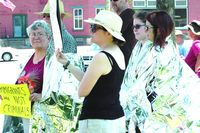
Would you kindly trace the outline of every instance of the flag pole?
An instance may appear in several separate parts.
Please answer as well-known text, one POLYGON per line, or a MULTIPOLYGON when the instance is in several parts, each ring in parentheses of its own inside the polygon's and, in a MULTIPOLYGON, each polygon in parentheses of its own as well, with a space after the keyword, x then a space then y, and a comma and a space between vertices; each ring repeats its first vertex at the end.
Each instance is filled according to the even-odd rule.
POLYGON ((57 18, 60 31, 61 39, 62 43, 63 43, 62 39, 62 35, 61 22, 61 17, 60 10, 59 5, 60 7, 59 2, 59 0, 57 0, 57 18))
MULTIPOLYGON (((60 28, 61 29, 59 25, 59 22, 58 22, 60 19, 60 14, 61 13, 57 12, 57 9, 59 9, 57 5, 58 0, 57 1, 53 0, 49 0, 50 4, 50 19, 52 28, 53 36, 54 43, 55 47, 55 49, 62 49, 62 43, 61 32, 60 28), (56 13, 60 13, 58 14, 56 13)), ((61 23, 60 24, 61 26, 61 23)))

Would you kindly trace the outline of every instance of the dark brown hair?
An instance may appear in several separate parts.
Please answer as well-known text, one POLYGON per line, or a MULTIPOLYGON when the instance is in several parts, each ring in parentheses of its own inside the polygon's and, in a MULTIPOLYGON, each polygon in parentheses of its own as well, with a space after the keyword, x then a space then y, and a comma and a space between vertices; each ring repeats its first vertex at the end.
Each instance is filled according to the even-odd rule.
MULTIPOLYGON (((200 25, 198 25, 195 21, 193 22, 192 22, 188 25, 191 25, 193 28, 195 32, 200 32, 200 25)), ((196 35, 192 30, 192 32, 194 35, 194 39, 196 40, 200 40, 200 35, 196 35)), ((189 27, 188 30, 191 30, 189 27)))
POLYGON ((145 25, 146 21, 146 18, 147 12, 145 11, 141 11, 136 13, 132 16, 135 18, 136 18, 140 19, 145 25))
POLYGON ((167 12, 163 11, 152 11, 154 12, 149 13, 146 18, 149 23, 153 26, 154 38, 154 45, 157 46, 164 47, 167 35, 168 37, 174 29, 174 23, 171 17, 167 12))

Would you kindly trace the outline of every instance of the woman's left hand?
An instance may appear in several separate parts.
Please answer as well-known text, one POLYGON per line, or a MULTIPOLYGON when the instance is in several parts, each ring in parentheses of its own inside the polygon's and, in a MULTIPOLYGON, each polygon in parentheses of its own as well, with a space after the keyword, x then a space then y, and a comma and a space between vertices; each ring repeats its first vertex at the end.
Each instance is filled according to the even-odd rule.
POLYGON ((33 101, 39 101, 41 99, 42 95, 41 93, 32 93, 30 96, 30 100, 33 101))
POLYGON ((64 65, 66 64, 68 60, 64 55, 65 54, 61 53, 59 49, 56 51, 56 57, 58 61, 59 62, 64 65))

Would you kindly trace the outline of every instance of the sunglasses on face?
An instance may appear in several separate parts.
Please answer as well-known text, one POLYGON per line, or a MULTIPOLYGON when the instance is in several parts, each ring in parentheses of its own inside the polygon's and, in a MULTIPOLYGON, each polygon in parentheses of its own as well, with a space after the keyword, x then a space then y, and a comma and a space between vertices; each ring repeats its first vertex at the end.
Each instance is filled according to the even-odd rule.
POLYGON ((140 29, 140 27, 145 26, 147 25, 143 25, 137 24, 135 25, 133 25, 133 29, 140 29))
POLYGON ((50 18, 50 14, 43 14, 43 18, 47 18, 45 17, 50 18))
POLYGON ((107 31, 105 28, 96 24, 91 24, 90 29, 92 33, 94 33, 98 30, 101 29, 105 31, 107 31))
POLYGON ((119 0, 109 0, 112 1, 117 2, 119 0))
POLYGON ((156 27, 146 25, 146 31, 147 31, 152 28, 152 29, 156 27))

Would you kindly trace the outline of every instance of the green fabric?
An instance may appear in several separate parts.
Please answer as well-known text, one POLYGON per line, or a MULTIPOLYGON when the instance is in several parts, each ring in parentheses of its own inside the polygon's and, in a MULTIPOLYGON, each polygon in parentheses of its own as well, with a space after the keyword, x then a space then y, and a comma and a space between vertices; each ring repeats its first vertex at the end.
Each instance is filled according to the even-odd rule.
MULTIPOLYGON (((56 59, 55 54, 54 54, 49 61, 48 64, 45 65, 45 69, 43 85, 42 98, 40 102, 35 102, 34 106, 33 107, 33 117, 32 121, 33 125, 32 128, 32 132, 36 133, 40 132, 49 133, 53 133, 57 132, 62 133, 70 132, 72 133, 77 132, 78 128, 77 123, 78 125, 78 118, 82 104, 82 99, 79 99, 78 94, 79 81, 73 76, 73 74, 68 71, 69 70, 64 71, 63 65, 59 63, 56 59)), ((77 54, 68 53, 66 54, 67 58, 71 61, 69 62, 82 70, 83 70, 83 64, 82 60, 77 54)))
POLYGON ((63 23, 62 25, 62 29, 61 27, 62 31, 62 36, 63 44, 63 48, 62 52, 65 53, 77 53, 77 43, 72 35, 67 31, 65 26, 64 25, 63 23))
POLYGON ((4 121, 4 125, 2 125, 3 127, 3 133, 23 133, 23 129, 22 118, 18 117, 9 116, 5 115, 4 121))
POLYGON ((200 114, 196 112, 200 111, 200 105, 197 99, 199 98, 200 92, 199 85, 200 87, 200 80, 195 74, 186 64, 179 56, 173 44, 169 41, 168 45, 164 48, 154 47, 152 43, 148 41, 142 46, 140 42, 137 43, 133 51, 127 67, 121 88, 120 96, 120 100, 125 112, 126 119, 131 121, 131 126, 138 125, 142 131, 147 132, 168 132, 172 133, 181 132, 182 128, 186 132, 193 132, 198 129, 200 129, 199 121, 200 119, 200 114), (151 104, 147 98, 147 92, 150 93, 154 92, 158 95, 151 104), (152 113, 151 109, 155 110, 152 113))
POLYGON ((80 113, 81 105, 81 103, 76 103, 71 97, 71 96, 64 95, 60 95, 55 92, 52 92, 50 97, 44 101, 38 104, 37 102, 34 106, 34 110, 35 112, 33 117, 33 121, 32 132, 35 133, 42 132, 47 133, 45 132, 52 133, 58 132, 61 133, 66 133, 66 131, 72 133, 76 132, 78 129, 78 117, 80 113))

